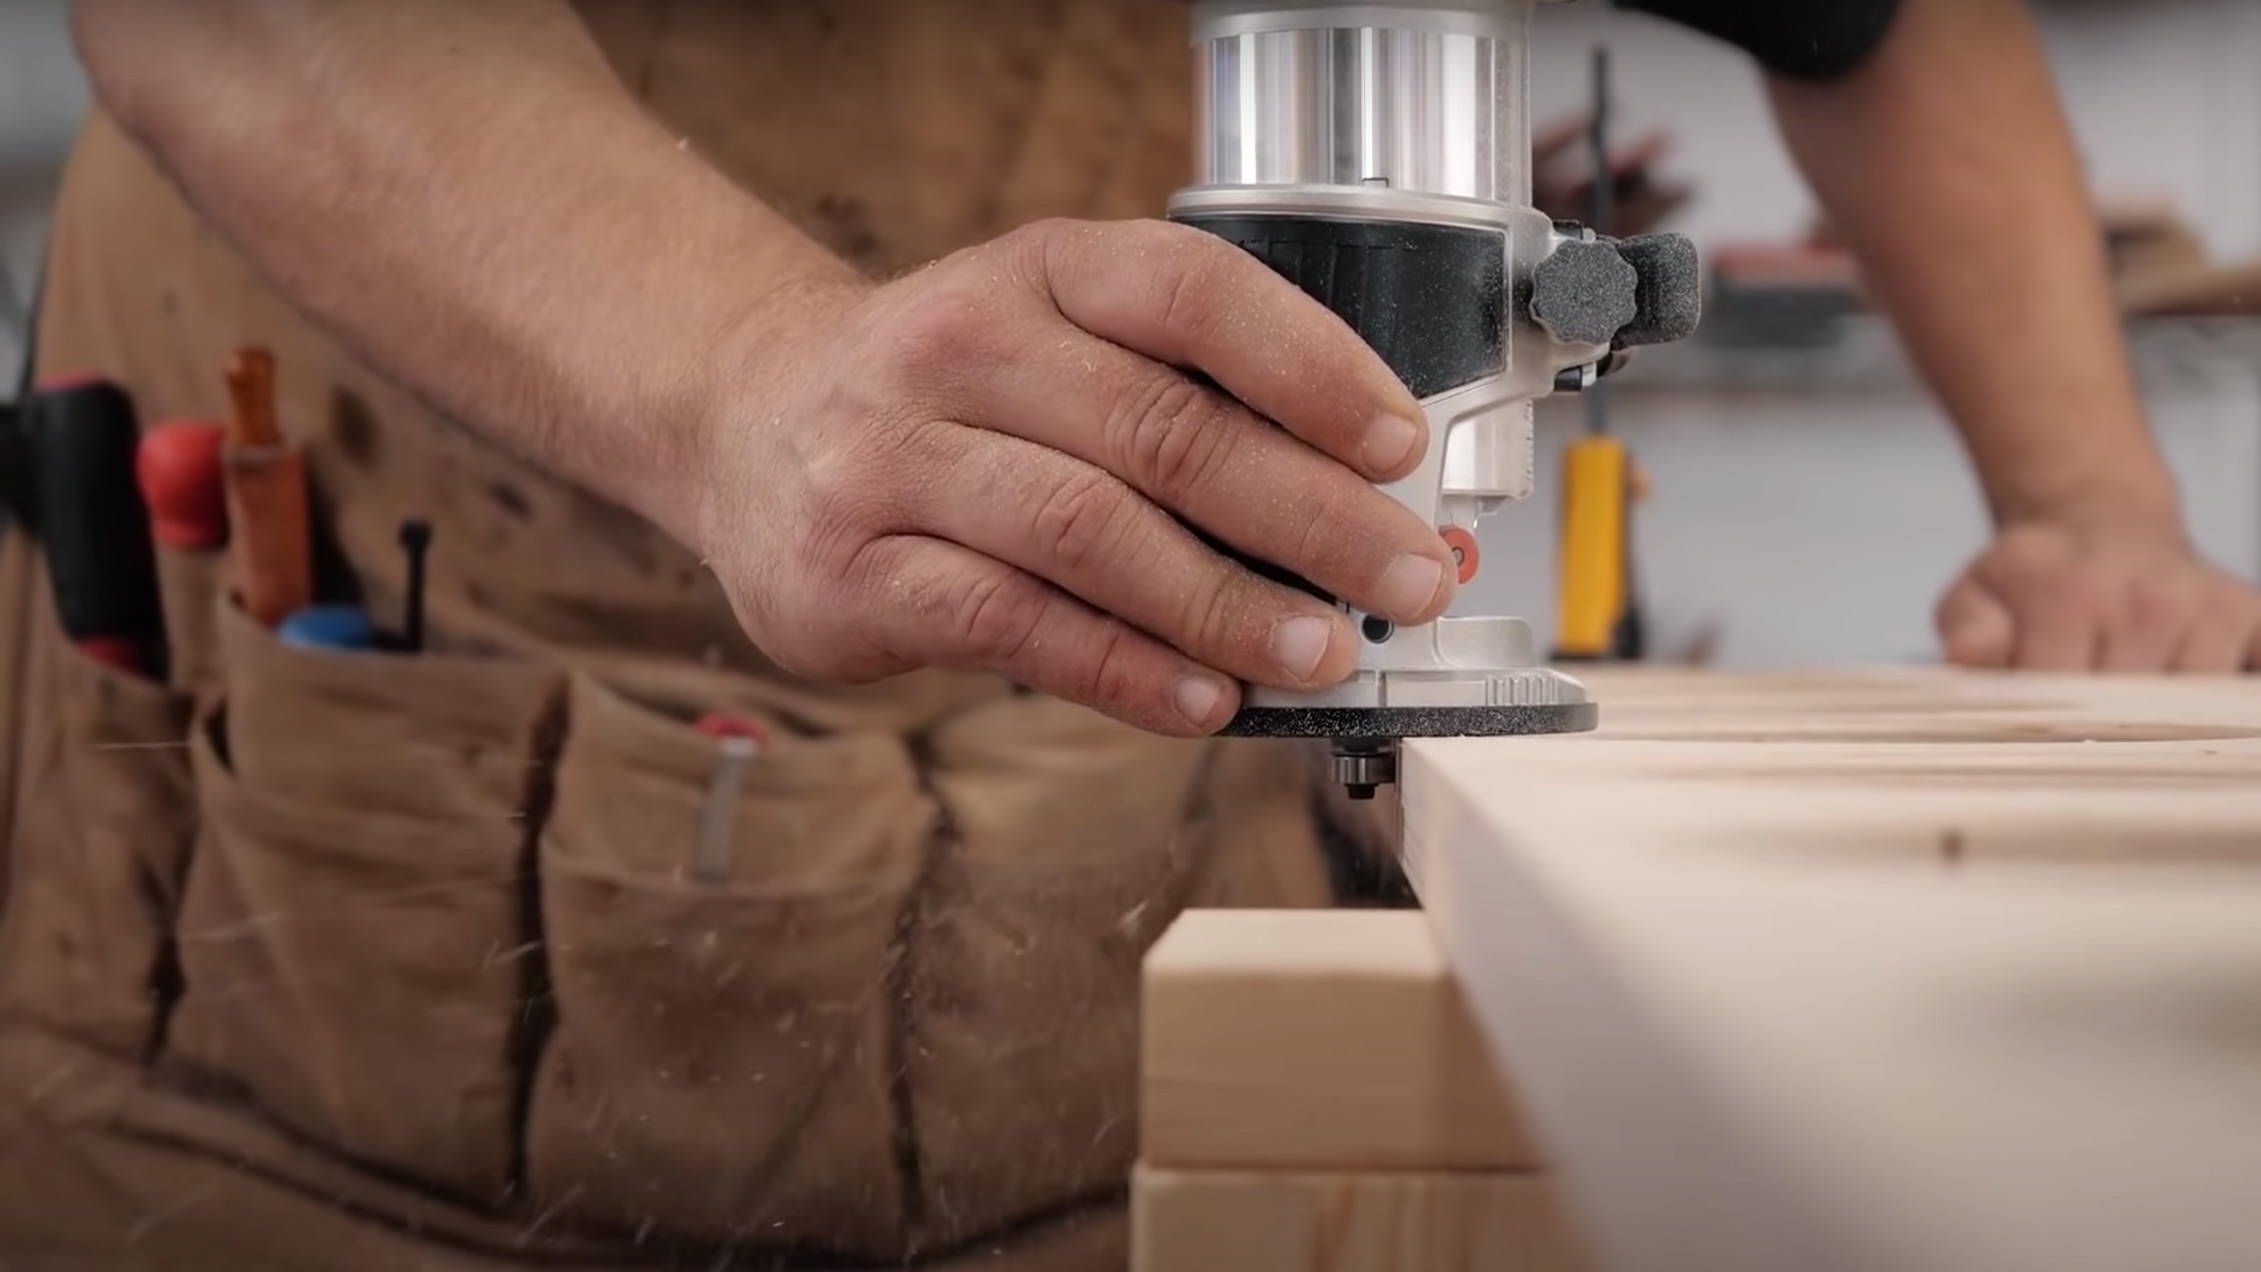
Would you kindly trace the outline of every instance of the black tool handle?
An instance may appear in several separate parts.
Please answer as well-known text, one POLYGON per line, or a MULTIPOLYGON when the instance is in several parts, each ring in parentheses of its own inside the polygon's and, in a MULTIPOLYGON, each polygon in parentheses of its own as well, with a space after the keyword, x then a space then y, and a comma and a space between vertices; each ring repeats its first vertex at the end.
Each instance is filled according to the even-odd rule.
POLYGON ((75 641, 128 642, 135 648, 138 668, 151 675, 163 675, 164 631, 149 518, 135 477, 139 431, 131 398, 115 383, 95 379, 36 392, 25 405, 24 435, 31 476, 30 489, 62 628, 75 641))
POLYGON ((426 567, 432 532, 430 523, 419 518, 402 522, 397 536, 406 556, 407 573, 403 622, 399 644, 403 652, 420 653, 424 646, 426 567))

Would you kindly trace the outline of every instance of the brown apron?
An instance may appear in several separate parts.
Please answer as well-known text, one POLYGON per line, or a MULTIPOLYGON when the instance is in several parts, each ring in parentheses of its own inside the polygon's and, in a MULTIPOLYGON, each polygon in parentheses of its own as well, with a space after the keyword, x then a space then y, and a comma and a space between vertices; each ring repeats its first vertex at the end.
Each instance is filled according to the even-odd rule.
MULTIPOLYGON (((1123 1261, 1119 1198, 1132 1153, 1137 958, 1187 904, 1324 904, 1330 897, 1309 751, 1286 744, 1164 741, 983 676, 929 671, 858 689, 794 682, 763 660, 694 556, 625 512, 524 465, 360 367, 249 275, 110 122, 94 118, 66 174, 42 319, 41 370, 104 373, 130 388, 146 422, 223 413, 222 358, 243 341, 276 350, 285 430, 305 448, 334 568, 380 616, 401 604, 400 519, 433 521, 432 650, 418 657, 290 649, 225 602, 216 556, 161 553, 173 678, 162 686, 104 669, 59 639, 36 542, 0 533, 0 826, 0 1267, 957 1266, 1107 1268, 1123 1261), (773 737, 731 790, 716 743, 688 723, 711 709, 756 717, 773 737), (706 824, 727 824, 721 857, 699 851, 706 824)), ((898 270, 1041 215, 1152 215, 1182 173, 1185 77, 1181 8, 1148 0, 940 0, 585 4, 589 24, 649 108, 742 183, 867 269, 898 270)))

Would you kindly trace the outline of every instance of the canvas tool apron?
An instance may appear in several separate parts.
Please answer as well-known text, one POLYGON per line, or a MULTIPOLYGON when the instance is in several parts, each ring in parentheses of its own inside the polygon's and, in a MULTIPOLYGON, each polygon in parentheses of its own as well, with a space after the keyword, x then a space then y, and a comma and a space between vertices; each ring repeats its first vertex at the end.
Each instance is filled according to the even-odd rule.
MULTIPOLYGON (((42 319, 41 370, 100 372, 130 389, 145 421, 223 416, 222 361, 243 342, 275 350, 284 430, 305 449, 331 566, 381 618, 400 612, 402 518, 432 521, 431 649, 419 657, 286 648, 226 602, 218 555, 160 552, 173 675, 162 685, 100 667, 60 639, 36 540, 0 531, 0 869, 0 1268, 1115 1267, 1123 1260, 1119 1199, 1134 1147, 1135 974, 1142 949, 1187 904, 1319 904, 1331 896, 1308 752, 1289 744, 1164 741, 981 675, 929 671, 858 689, 799 683, 765 663, 694 556, 622 510, 525 465, 356 364, 256 281, 110 121, 89 122, 64 182, 42 319), (691 869, 718 762, 717 744, 686 722, 714 709, 754 716, 774 734, 725 808, 732 831, 720 873, 691 869)), ((1151 216, 1182 177, 1186 99, 1182 9, 1150 0, 587 0, 582 11, 627 84, 687 143, 862 267, 894 271, 1045 215, 1151 216)))

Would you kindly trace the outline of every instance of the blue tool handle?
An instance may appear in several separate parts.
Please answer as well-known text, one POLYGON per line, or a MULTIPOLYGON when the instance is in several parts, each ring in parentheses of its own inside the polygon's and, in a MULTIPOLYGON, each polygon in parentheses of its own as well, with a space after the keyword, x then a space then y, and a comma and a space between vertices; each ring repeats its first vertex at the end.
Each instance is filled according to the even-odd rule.
POLYGON ((285 645, 298 648, 342 650, 371 650, 377 646, 377 633, 367 613, 357 606, 337 604, 325 604, 303 608, 287 616, 277 629, 278 639, 285 645))

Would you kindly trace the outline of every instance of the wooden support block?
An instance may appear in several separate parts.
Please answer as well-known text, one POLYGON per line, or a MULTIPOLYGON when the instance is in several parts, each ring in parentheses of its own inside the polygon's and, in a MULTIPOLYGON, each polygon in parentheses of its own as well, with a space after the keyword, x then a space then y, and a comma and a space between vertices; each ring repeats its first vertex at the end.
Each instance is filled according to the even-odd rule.
POLYGON ((1577 1272, 1586 1267, 1548 1181, 1538 1174, 1513 1172, 1376 1172, 1356 1173, 1175 1170, 1141 1166, 1134 1175, 1132 1213, 1133 1272, 1577 1272))
POLYGON ((1405 861, 1476 1019, 1502 1061, 1598 1258, 1615 1272, 2122 1272, 2250 1272, 2261 1263, 2261 678, 2043 677, 1900 671, 1726 677, 1608 670, 1592 677, 1604 726, 1588 738, 1409 741, 1402 760, 1405 861))
POLYGON ((1172 1167, 1487 1169, 1529 1168, 1536 1159, 1423 916, 1413 911, 1193 911, 1182 915, 1146 958, 1144 978, 1141 1148, 1147 1163, 1172 1167))

